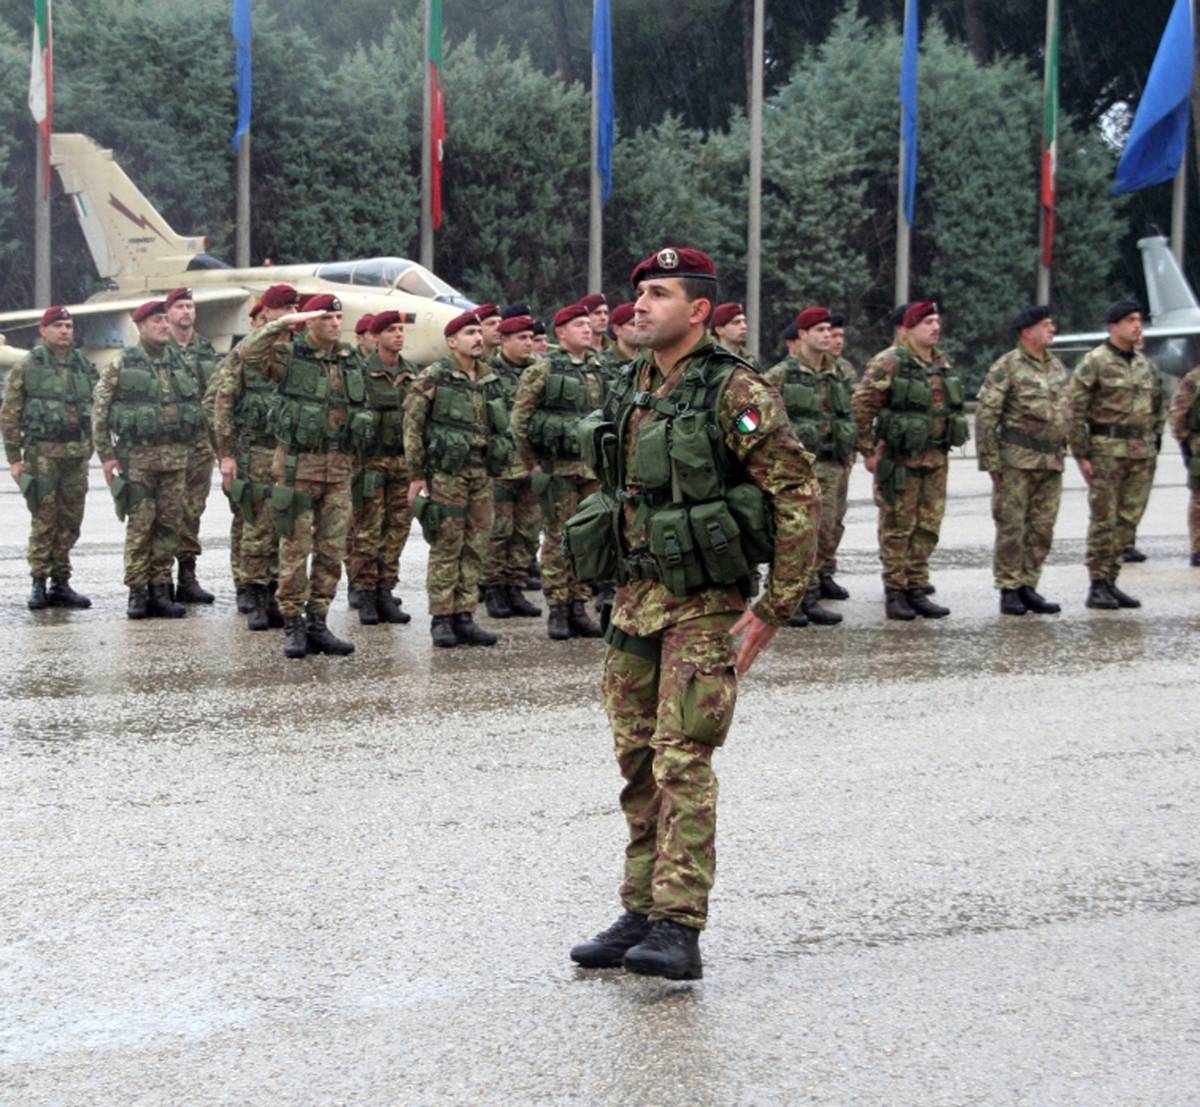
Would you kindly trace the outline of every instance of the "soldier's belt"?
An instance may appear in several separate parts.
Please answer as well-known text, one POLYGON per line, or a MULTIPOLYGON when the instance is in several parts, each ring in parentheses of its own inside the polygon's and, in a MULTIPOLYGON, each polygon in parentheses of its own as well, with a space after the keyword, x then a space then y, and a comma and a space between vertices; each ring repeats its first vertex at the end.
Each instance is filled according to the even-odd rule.
POLYGON ((1118 425, 1089 423, 1089 429, 1090 435, 1128 440, 1143 440, 1147 438, 1148 431, 1141 428, 1118 425))
POLYGON ((610 622, 605 630, 604 641, 613 648, 656 664, 660 664, 662 643, 660 638, 641 637, 627 634, 610 622))
POLYGON ((1058 454, 1064 451, 1062 444, 1045 441, 1010 430, 1006 427, 1001 427, 999 434, 1000 439, 1006 443, 1046 454, 1058 454))

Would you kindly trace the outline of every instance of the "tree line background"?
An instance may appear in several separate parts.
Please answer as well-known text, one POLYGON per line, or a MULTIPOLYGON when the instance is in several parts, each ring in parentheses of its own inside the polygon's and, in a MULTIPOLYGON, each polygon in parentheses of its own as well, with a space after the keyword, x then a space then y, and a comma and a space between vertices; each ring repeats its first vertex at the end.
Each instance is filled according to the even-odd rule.
MULTIPOLYGON (((591 0, 447 0, 445 222, 435 241, 435 271, 478 301, 528 299, 543 316, 586 290, 591 0)), ((861 361, 884 341, 892 301, 901 8, 899 0, 767 0, 762 354, 779 351, 778 333, 801 305, 820 301, 848 314, 852 350, 861 361)), ((422 32, 419 0, 342 0, 332 18, 327 0, 261 0, 255 5, 252 256, 284 263, 418 252, 422 32)), ((1044 21, 1043 0, 925 0, 921 66, 921 153, 912 263, 914 295, 936 296, 943 303, 948 350, 973 380, 1011 340, 1005 322, 1035 291, 1044 21)), ((724 299, 744 297, 748 167, 747 83, 751 0, 684 0, 668 6, 613 0, 617 128, 613 195, 605 211, 605 289, 612 303, 627 297, 631 263, 666 242, 697 244, 718 259, 724 299)), ((213 254, 233 254, 236 157, 229 144, 237 109, 229 4, 170 0, 58 0, 54 7, 56 130, 85 132, 107 148, 179 233, 207 233, 213 254)), ((1058 238, 1052 300, 1063 329, 1093 329, 1107 300, 1142 286, 1135 241, 1153 223, 1169 226, 1170 185, 1115 200, 1109 193, 1118 153, 1112 140, 1128 123, 1172 2, 1068 3, 1063 15, 1058 238)), ((24 0, 0 0, 0 311, 31 306, 34 131, 27 108, 31 6, 24 0)), ((100 288, 90 254, 55 180, 53 286, 56 300, 78 301, 100 288)))

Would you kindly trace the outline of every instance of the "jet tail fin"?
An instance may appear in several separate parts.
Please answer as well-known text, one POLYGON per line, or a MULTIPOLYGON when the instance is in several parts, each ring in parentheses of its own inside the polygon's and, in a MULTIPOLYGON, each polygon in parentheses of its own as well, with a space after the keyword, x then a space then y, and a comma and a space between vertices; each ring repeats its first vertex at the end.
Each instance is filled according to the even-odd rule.
POLYGON ((121 287, 144 287, 153 276, 182 272, 194 256, 204 251, 207 242, 201 237, 187 238, 176 233, 113 159, 112 151, 101 148, 93 139, 81 134, 53 134, 50 157, 70 198, 100 276, 113 280, 121 287))
POLYGON ((1138 245, 1142 255, 1152 325, 1171 326, 1185 314, 1192 323, 1200 316, 1200 306, 1192 289, 1171 251, 1166 236, 1157 235, 1139 239, 1138 245))

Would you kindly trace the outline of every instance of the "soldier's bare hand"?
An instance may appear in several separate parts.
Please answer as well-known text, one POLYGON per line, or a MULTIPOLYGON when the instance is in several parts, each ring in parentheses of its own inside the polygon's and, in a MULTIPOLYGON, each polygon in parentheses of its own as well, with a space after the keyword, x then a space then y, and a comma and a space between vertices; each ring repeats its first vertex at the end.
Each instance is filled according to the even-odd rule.
POLYGON ((26 465, 24 462, 14 462, 10 467, 10 474, 14 482, 19 483, 21 476, 25 473, 26 465))
POLYGON ((871 454, 864 457, 864 466, 868 472, 874 474, 877 468, 879 457, 875 454, 871 454))
POLYGON ((1077 461, 1078 468, 1086 483, 1089 487, 1092 485, 1094 472, 1092 463, 1089 459, 1079 458, 1077 461))
POLYGON ((778 628, 767 623, 758 617, 753 610, 748 608, 741 615, 730 631, 730 635, 736 638, 744 632, 745 636, 740 645, 736 659, 736 668, 739 675, 746 675, 757 656, 770 644, 777 632, 778 628))
POLYGON ((238 477, 238 467, 236 459, 232 457, 225 457, 220 459, 219 466, 222 477, 222 486, 227 493, 231 490, 232 481, 238 477))
POLYGON ((106 482, 110 486, 119 468, 120 462, 116 459, 110 459, 102 463, 102 468, 106 482))
POLYGON ((409 508, 412 508, 418 495, 424 495, 428 496, 428 482, 424 480, 418 480, 410 483, 407 496, 409 508))
POLYGON ((289 313, 279 318, 276 322, 289 326, 307 322, 309 320, 318 318, 329 313, 320 309, 315 311, 302 311, 289 313))

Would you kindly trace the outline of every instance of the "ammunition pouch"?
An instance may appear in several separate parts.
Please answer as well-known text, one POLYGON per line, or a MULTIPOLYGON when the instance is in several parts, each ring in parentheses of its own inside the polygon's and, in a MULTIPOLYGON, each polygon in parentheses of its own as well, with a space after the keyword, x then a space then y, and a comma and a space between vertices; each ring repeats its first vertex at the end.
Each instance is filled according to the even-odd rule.
POLYGON ((465 518, 466 512, 464 508, 458 508, 437 503, 425 494, 419 494, 415 499, 413 507, 414 515, 419 523, 426 542, 431 545, 435 544, 445 521, 450 518, 465 518))
POLYGON ((228 497, 231 507, 244 521, 252 523, 256 521, 258 505, 272 495, 272 486, 242 478, 235 478, 231 483, 228 497))
POLYGON ((384 481, 384 475, 379 471, 363 467, 359 469, 353 479, 351 485, 352 505, 354 512, 361 512, 365 504, 374 498, 381 491, 384 481))
POLYGON ((555 517, 558 503, 574 486, 574 481, 544 472, 530 473, 530 483, 533 494, 538 497, 545 520, 551 520, 555 517))
POLYGON ((119 473, 115 473, 110 486, 110 490, 114 503, 115 511, 119 520, 124 522, 137 504, 147 497, 147 491, 144 485, 129 480, 119 473))
POLYGON ((876 476, 877 484, 880 492, 886 502, 892 505, 903 491, 907 481, 908 469, 903 465, 887 457, 881 457, 877 462, 876 476))
POLYGON ((275 484, 271 491, 271 508, 276 531, 280 539, 291 538, 294 532, 297 515, 311 509, 313 501, 310 495, 299 492, 293 487, 283 484, 275 484))
POLYGON ((950 448, 956 448, 965 444, 969 439, 969 424, 966 415, 961 412, 953 412, 947 418, 947 442, 950 448))
POLYGON ((585 583, 611 581, 617 576, 620 550, 621 506, 611 493, 601 490, 589 495, 581 502, 577 511, 565 524, 562 542, 564 555, 576 580, 585 583))
POLYGON ((31 513, 36 513, 40 508, 44 499, 54 492, 56 482, 51 478, 42 478, 27 472, 20 477, 18 482, 21 495, 23 496, 31 513))

